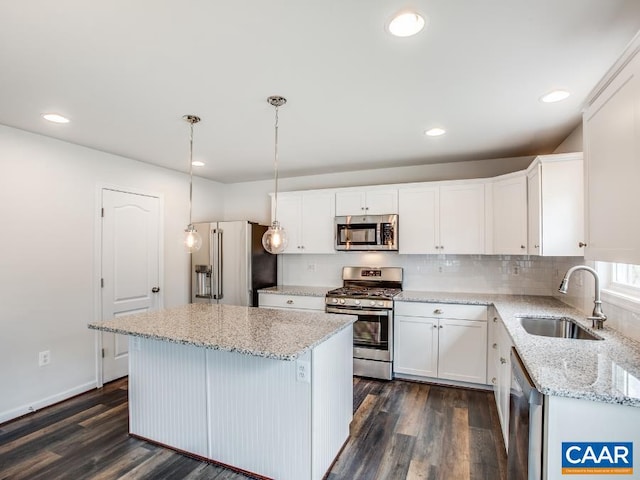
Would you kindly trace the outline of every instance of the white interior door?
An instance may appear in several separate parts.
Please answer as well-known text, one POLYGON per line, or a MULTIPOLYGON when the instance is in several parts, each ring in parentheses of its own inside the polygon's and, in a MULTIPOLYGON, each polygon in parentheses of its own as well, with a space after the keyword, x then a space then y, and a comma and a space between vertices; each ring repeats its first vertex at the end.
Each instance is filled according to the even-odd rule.
MULTIPOLYGON (((102 193, 102 292, 102 321, 125 315, 142 312, 158 308, 160 303, 159 284, 159 199, 155 197, 104 189, 102 193)), ((128 336, 102 332, 103 382, 107 382, 128 374, 128 336)))

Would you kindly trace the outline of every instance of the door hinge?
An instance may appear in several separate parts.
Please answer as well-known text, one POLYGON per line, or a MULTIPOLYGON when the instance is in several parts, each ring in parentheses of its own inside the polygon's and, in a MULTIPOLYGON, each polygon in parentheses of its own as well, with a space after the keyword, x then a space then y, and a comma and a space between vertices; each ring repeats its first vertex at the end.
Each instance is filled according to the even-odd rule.
POLYGON ((104 280, 102 277, 100 280, 101 288, 104 288, 104 280))
POLYGON ((105 350, 103 347, 101 350, 101 354, 102 358, 105 358, 105 350))
POLYGON ((105 218, 104 217, 104 208, 101 208, 101 217, 105 218))

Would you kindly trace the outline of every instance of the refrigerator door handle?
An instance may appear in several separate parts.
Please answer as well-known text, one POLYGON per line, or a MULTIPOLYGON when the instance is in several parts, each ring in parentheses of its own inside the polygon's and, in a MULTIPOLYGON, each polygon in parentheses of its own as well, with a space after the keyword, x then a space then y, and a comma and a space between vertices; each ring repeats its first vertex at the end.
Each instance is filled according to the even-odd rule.
POLYGON ((218 294, 217 298, 222 300, 223 296, 223 230, 219 228, 218 233, 218 287, 217 294, 218 294))
POLYGON ((218 299, 219 284, 219 268, 218 264, 219 260, 218 229, 213 229, 211 232, 212 239, 211 240, 211 259, 212 267, 211 280, 212 286, 211 284, 212 299, 218 299))

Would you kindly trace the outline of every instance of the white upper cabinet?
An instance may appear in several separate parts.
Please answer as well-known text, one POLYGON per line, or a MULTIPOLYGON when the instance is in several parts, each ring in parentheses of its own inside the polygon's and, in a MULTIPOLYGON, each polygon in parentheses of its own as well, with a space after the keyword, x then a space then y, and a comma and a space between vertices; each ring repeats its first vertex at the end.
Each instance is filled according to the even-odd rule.
POLYGON ((426 186, 421 188, 401 188, 398 193, 399 199, 399 224, 398 228, 399 254, 431 254, 439 252, 439 228, 439 187, 430 187, 426 186))
POLYGON ((640 224, 635 213, 639 204, 638 189, 640 177, 640 55, 635 55, 620 71, 604 80, 606 86, 590 104, 583 115, 586 192, 586 229, 587 235, 585 257, 590 260, 640 264, 640 224))
MULTIPOLYGON (((284 192, 278 194, 278 219, 282 227, 286 230, 288 237, 288 245, 283 253, 305 253, 310 254, 335 253, 334 236, 335 200, 334 191, 310 191, 308 192, 284 192)), ((272 216, 274 205, 272 201, 272 216)))
MULTIPOLYGON (((439 210, 440 218, 440 243, 438 252, 448 254, 483 254, 485 249, 485 184, 473 182, 455 185, 440 186, 439 210)), ((402 223, 402 217, 398 220, 402 223)))
POLYGON ((584 218, 584 178, 582 153, 573 153, 541 156, 537 157, 528 169, 528 243, 530 255, 557 256, 583 256, 585 243, 584 218))
POLYGON ((493 247, 493 254, 527 254, 527 180, 526 171, 496 177, 490 185, 492 189, 493 247))
POLYGON ((466 182, 457 184, 407 187, 399 189, 399 254, 432 254, 436 253, 459 254, 484 254, 485 217, 484 212, 484 182, 466 182))
POLYGON ((336 208, 336 216, 361 215, 377 215, 398 214, 398 190, 394 188, 376 189, 364 188, 359 189, 340 191, 335 193, 336 208))

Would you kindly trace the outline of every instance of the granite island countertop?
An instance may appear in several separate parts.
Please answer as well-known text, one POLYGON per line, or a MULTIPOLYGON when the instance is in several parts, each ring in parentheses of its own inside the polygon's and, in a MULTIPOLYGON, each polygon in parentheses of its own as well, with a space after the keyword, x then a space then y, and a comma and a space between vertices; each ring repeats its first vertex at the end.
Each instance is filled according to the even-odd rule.
POLYGON ((229 351, 281 360, 294 360, 303 353, 321 343, 354 322, 354 317, 349 315, 327 314, 323 312, 303 312, 224 305, 200 304, 189 304, 183 306, 119 317, 108 321, 90 323, 88 328, 92 329, 201 347, 229 351))
POLYGON ((640 343, 624 336, 606 325, 603 330, 593 330, 582 312, 552 297, 516 295, 404 291, 394 301, 475 304, 493 306, 503 321, 516 349, 536 386, 543 394, 640 407, 640 343), (524 330, 518 319, 520 315, 569 317, 605 340, 601 341, 564 339, 531 335, 524 330))

